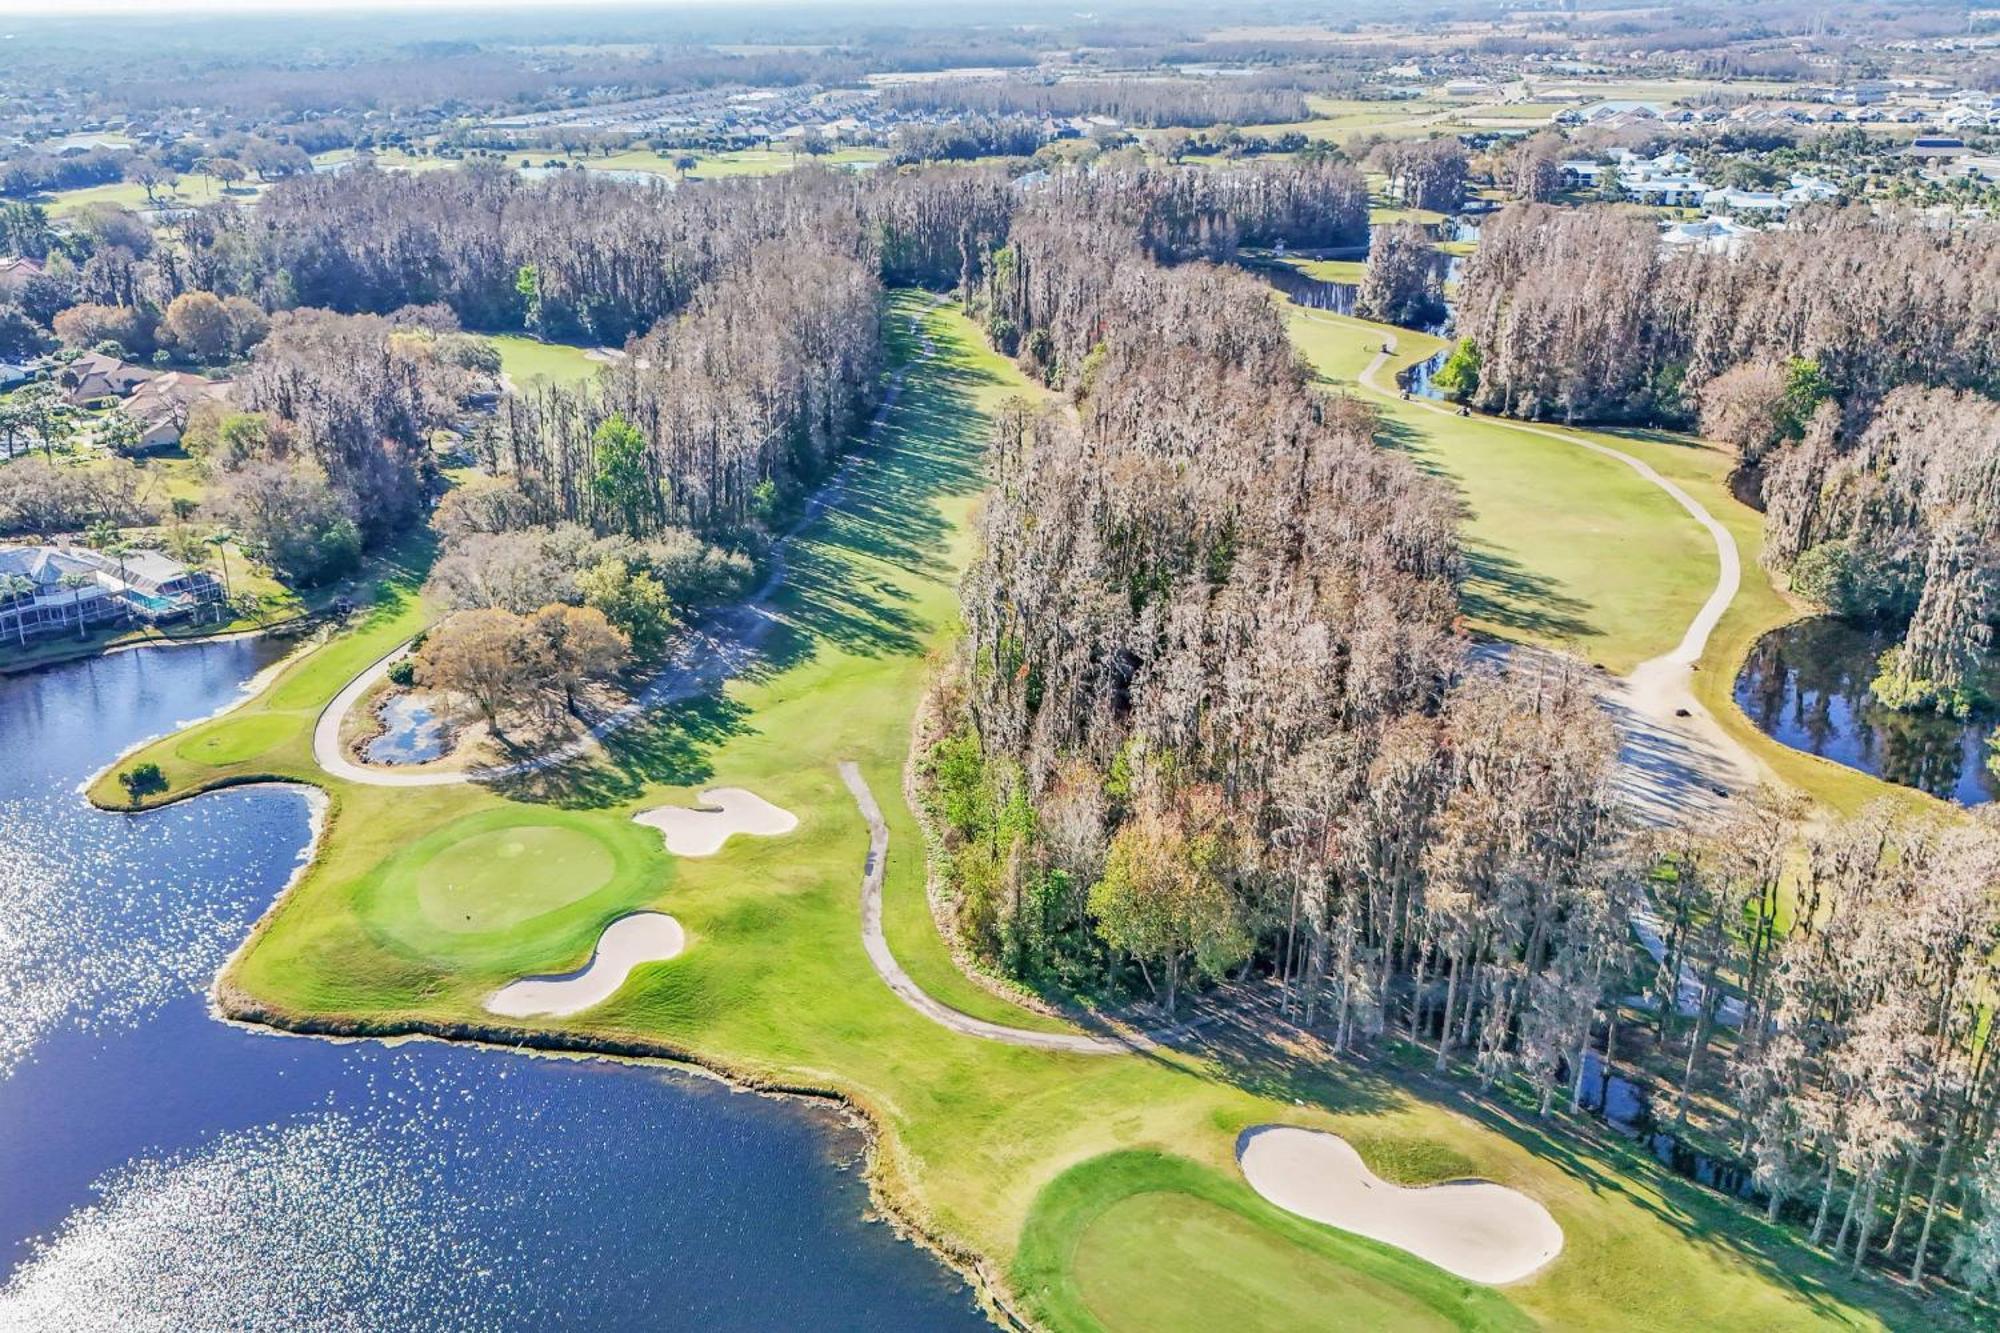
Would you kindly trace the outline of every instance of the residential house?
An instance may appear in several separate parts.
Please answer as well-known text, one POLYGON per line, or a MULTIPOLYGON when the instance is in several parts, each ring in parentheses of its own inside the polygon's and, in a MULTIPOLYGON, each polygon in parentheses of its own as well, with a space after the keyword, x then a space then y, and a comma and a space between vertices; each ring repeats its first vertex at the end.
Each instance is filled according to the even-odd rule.
POLYGON ((66 400, 75 405, 83 406, 109 399, 122 398, 155 376, 155 372, 108 355, 94 352, 82 355, 61 370, 59 377, 66 400))
POLYGON ((220 596, 221 589, 212 576, 153 551, 133 551, 120 558, 81 547, 0 545, 0 645, 43 634, 76 631, 124 622, 159 623, 178 619, 220 596))
POLYGON ((1675 224, 1667 227, 1661 235, 1662 246, 1672 250, 1692 249, 1710 253, 1735 254, 1756 234, 1756 230, 1726 218, 1711 217, 1700 220, 1675 224))
POLYGON ((10 299, 18 296, 27 283, 44 272, 44 266, 38 261, 30 257, 0 257, 0 299, 10 299))
POLYGON ((171 448, 179 443, 191 409, 201 401, 226 401, 233 386, 229 380, 213 380, 184 372, 169 372, 156 375, 140 384, 125 401, 125 409, 141 429, 139 449, 171 448))
POLYGON ((1780 196, 1772 192, 1729 189, 1714 189, 1707 192, 1701 199, 1701 205, 1708 213, 1744 213, 1769 217, 1782 216, 1789 208, 1780 196))

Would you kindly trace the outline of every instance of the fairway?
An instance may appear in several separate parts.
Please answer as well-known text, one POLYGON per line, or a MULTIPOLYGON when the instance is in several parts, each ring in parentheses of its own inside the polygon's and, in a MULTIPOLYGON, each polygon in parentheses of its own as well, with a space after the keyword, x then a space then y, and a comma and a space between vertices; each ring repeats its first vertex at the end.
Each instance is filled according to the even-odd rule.
POLYGON ((296 727, 289 719, 264 712, 236 718, 221 719, 210 729, 185 736, 175 747, 175 754, 193 763, 221 765, 243 762, 270 750, 292 734, 296 727))
POLYGON ((500 352, 502 373, 515 384, 525 388, 530 381, 541 377, 559 385, 571 385, 584 382, 593 377, 601 364, 585 355, 589 349, 579 345, 544 341, 518 334, 491 334, 486 337, 500 352))
MULTIPOLYGON (((1467 576, 1461 599, 1471 627, 1497 638, 1566 648, 1618 674, 1673 648, 1715 583, 1715 554, 1711 539, 1667 494, 1615 459, 1480 417, 1448 418, 1361 388, 1383 411, 1384 443, 1406 453, 1420 469, 1451 482, 1462 498, 1467 576)), ((1399 354, 1377 377, 1389 385, 1391 371, 1445 344, 1403 330, 1294 308, 1288 312, 1294 340, 1330 385, 1354 392, 1363 370, 1387 337, 1395 339, 1399 354)))

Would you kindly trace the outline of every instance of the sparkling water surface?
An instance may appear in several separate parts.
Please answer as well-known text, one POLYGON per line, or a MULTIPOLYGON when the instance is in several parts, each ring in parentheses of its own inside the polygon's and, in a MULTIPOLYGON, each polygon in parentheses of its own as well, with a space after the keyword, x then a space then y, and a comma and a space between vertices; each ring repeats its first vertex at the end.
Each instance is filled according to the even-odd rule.
POLYGON ((225 791, 139 817, 92 811, 77 786, 127 745, 228 704, 274 650, 245 641, 123 653, 0 683, 0 1330, 704 1328, 971 1329, 985 1326, 963 1282, 865 1216, 859 1137, 829 1114, 668 1071, 426 1043, 341 1043, 260 1033, 213 1020, 203 998, 210 979, 293 871, 309 832, 304 797, 278 787, 225 791))

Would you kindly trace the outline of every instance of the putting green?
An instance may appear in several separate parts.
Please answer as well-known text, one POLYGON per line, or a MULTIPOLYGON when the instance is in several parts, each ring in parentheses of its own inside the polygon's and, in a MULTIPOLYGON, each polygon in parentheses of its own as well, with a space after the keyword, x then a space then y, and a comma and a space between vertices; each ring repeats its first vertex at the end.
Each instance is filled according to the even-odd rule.
POLYGON ((265 713, 256 713, 237 718, 220 720, 211 726, 191 733, 175 746, 175 754, 188 761, 221 766, 242 762, 262 754, 294 734, 299 726, 296 719, 265 713))
POLYGON ((554 825, 524 825, 471 836, 437 851, 416 868, 417 891, 423 914, 433 924, 448 931, 472 933, 504 929, 590 896, 609 883, 616 871, 616 858, 608 846, 580 829, 554 825))
POLYGON ((1074 1256, 1074 1280, 1085 1304, 1106 1330, 1146 1330, 1176 1327, 1224 1327, 1243 1330, 1342 1330, 1392 1328, 1404 1333, 1453 1329, 1457 1325, 1386 1283, 1376 1281, 1263 1230, 1243 1215, 1187 1194, 1152 1192, 1127 1197, 1107 1207, 1084 1231, 1074 1256))
POLYGON ((1146 1150, 1125 1150, 1086 1160, 1057 1177, 1035 1199, 1012 1272, 1013 1284, 1037 1320, 1047 1326, 1112 1333, 1163 1328, 1474 1330, 1514 1330, 1531 1326, 1501 1293, 1463 1281, 1406 1253, 1272 1209, 1241 1183, 1189 1159, 1146 1150))
POLYGON ((379 869, 369 901, 369 919, 399 941, 428 953, 461 948, 467 937, 480 937, 479 952, 491 946, 495 961, 516 957, 539 962, 577 937, 601 928, 605 915, 655 899, 672 875, 665 857, 647 848, 641 830, 628 830, 564 810, 505 805, 453 821, 397 851, 379 869))

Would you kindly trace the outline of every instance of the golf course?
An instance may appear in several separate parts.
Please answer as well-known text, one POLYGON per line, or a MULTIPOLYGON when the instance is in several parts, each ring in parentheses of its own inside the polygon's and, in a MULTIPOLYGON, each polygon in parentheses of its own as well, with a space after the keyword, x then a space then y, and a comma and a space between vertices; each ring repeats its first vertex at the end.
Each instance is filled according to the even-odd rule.
MULTIPOLYGON (((430 623, 417 565, 384 578, 344 630, 298 654, 237 708, 128 754, 96 778, 91 798, 108 809, 161 805, 229 785, 274 781, 322 788, 328 805, 310 864, 250 933, 215 987, 225 1013, 285 1029, 354 1036, 431 1035, 684 1062, 757 1088, 841 1099, 873 1129, 870 1182, 882 1211, 973 1279, 999 1319, 1053 1329, 1556 1328, 1909 1328, 1923 1316, 1891 1287, 1857 1281, 1783 1228, 1675 1175, 1589 1118, 1555 1120, 1429 1074, 1430 1054, 1386 1043, 1368 1058, 1337 1058, 1290 1026, 1232 1022, 1228 1012, 1152 1050, 1090 1055, 1005 1043, 949 1028, 902 1001, 873 966, 863 938, 863 875, 879 869, 881 931, 896 961, 926 996, 977 1021, 1040 1032, 1079 1030, 962 974, 926 900, 926 837, 902 796, 914 712, 956 630, 958 580, 971 551, 990 417, 1011 399, 1041 395, 954 305, 898 291, 882 323, 902 389, 835 496, 784 545, 785 576, 767 598, 773 626, 725 686, 658 707, 568 762, 489 781, 391 787, 331 777, 313 757, 320 716, 351 682, 430 623), (1270 1202, 1244 1178, 1238 1139, 1265 1125, 1337 1134, 1372 1180, 1406 1188, 1477 1179, 1561 1231, 1560 1254, 1521 1261, 1521 1278, 1490 1285, 1270 1202), (608 926, 670 915, 678 951, 663 961, 632 961, 609 997, 570 1012, 506 1018, 488 1000, 515 982, 585 975, 615 943, 608 926), (886 854, 871 866, 871 829, 841 766, 849 763, 880 801, 886 854), (118 772, 157 763, 165 788, 129 798, 118 772), (661 809, 738 813, 738 826, 653 814, 661 809)), ((1671 498, 1614 459, 1490 422, 1442 418, 1380 394, 1386 443, 1458 484, 1473 575, 1464 610, 1475 631, 1519 642, 1569 647, 1616 673, 1670 651, 1716 582, 1714 544, 1671 498)), ((1619 436, 1613 442, 1693 493, 1735 536, 1747 572, 1693 679, 1705 707, 1764 763, 1844 806, 1882 785, 1767 742, 1728 704, 1730 668, 1757 633, 1791 613, 1755 567, 1758 518, 1728 496, 1722 454, 1682 440, 1619 436)), ((1356 385, 1386 337, 1379 325, 1293 313, 1293 338, 1333 388, 1356 385)), ((1435 348, 1393 330, 1404 364, 1435 348)))

